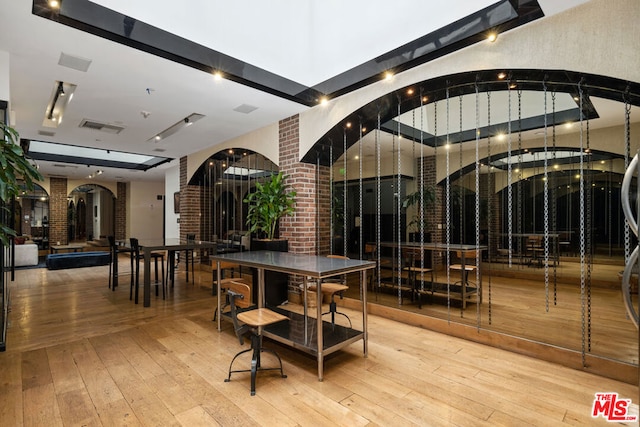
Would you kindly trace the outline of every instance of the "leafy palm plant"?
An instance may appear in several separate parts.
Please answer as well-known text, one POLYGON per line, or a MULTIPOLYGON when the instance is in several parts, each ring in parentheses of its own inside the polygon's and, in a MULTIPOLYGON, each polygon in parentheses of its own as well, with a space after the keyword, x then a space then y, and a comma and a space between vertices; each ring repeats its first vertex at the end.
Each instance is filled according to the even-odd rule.
POLYGON ((253 233, 263 233, 268 240, 273 240, 275 235, 276 228, 278 221, 281 217, 293 215, 295 208, 294 209, 296 191, 288 191, 285 181, 287 177, 281 172, 273 175, 263 184, 256 182, 256 191, 248 194, 243 201, 249 204, 246 224, 250 227, 249 231, 253 233))
MULTIPOLYGON (((8 210, 7 205, 24 191, 24 186, 29 191, 34 190, 34 182, 44 179, 37 168, 28 161, 19 143, 19 135, 17 131, 4 123, 0 122, 0 128, 2 131, 2 138, 0 138, 0 199, 2 202, 2 209, 8 210)), ((15 236, 17 232, 6 224, 0 222, 0 240, 4 246, 8 246, 10 236, 15 236)))

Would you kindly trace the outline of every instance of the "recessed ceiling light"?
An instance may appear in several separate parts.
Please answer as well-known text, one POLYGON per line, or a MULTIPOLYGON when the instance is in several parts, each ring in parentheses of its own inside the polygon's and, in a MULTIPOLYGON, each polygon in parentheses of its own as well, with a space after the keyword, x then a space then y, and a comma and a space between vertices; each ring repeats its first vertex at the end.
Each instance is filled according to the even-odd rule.
POLYGON ((487 39, 490 42, 495 42, 497 39, 497 33, 493 32, 492 32, 488 34, 487 39))
POLYGON ((503 80, 507 76, 505 72, 501 72, 497 75, 498 79, 503 80))

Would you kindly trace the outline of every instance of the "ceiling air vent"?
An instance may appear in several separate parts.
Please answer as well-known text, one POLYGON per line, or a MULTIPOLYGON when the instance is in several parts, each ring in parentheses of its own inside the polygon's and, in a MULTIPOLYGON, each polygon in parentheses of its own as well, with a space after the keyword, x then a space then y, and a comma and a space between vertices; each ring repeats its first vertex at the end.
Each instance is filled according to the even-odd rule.
POLYGON ((114 134, 119 134, 125 128, 120 126, 98 122, 93 120, 83 119, 79 126, 81 128, 90 129, 107 133, 114 134))
POLYGON ((53 137, 55 136, 55 132, 40 130, 39 129, 38 134, 42 136, 53 137))

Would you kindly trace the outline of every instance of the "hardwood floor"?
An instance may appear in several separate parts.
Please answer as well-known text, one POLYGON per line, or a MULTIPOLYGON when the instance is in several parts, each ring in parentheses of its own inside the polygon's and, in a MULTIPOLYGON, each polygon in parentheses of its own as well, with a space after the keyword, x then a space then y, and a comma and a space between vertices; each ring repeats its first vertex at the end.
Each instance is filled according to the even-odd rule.
MULTIPOLYGON (((639 387, 375 316, 369 316, 369 357, 362 357, 362 345, 358 342, 326 360, 324 382, 317 381, 316 360, 291 349, 268 343, 280 353, 288 379, 266 372, 258 376, 256 397, 249 396, 249 376, 234 375, 229 383, 224 382, 231 357, 241 348, 228 323, 220 333, 211 320, 216 297, 210 295, 210 273, 197 273, 196 285, 184 283, 184 274, 180 271, 175 288, 166 301, 153 297, 150 309, 129 302, 128 276, 121 272, 121 286, 114 293, 107 288, 108 266, 69 270, 19 270, 11 287, 11 309, 6 352, 0 354, 0 421, 6 426, 119 425, 223 425, 311 425, 418 425, 422 426, 535 425, 611 425, 602 418, 594 419, 590 416, 595 392, 614 392, 637 403, 639 387)), ((126 260, 120 261, 121 271, 129 271, 126 260)))

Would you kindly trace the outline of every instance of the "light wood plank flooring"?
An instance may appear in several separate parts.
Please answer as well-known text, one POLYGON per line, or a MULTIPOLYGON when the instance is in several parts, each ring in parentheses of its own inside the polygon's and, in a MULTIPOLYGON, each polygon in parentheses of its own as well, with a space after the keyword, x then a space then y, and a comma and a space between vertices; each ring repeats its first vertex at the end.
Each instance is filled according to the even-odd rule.
MULTIPOLYGON (((145 308, 130 301, 126 273, 115 293, 107 288, 108 267, 52 271, 44 269, 20 270, 11 286, 12 307, 6 352, 0 354, 0 418, 2 426, 143 425, 225 426, 254 425, 300 426, 343 425, 424 426, 533 425, 611 425, 603 420, 590 418, 594 392, 613 391, 637 403, 638 387, 374 316, 369 316, 369 357, 364 359, 360 342, 334 355, 326 362, 324 382, 318 382, 315 359, 272 343, 283 358, 287 379, 268 373, 258 376, 257 395, 250 397, 248 376, 235 375, 230 383, 223 382, 231 359, 241 348, 228 323, 220 333, 211 320, 216 297, 210 296, 210 273, 197 274, 196 285, 185 283, 183 272, 178 273, 178 284, 166 301, 152 296, 152 307, 145 308)), ((120 270, 128 271, 123 258, 120 270)))

